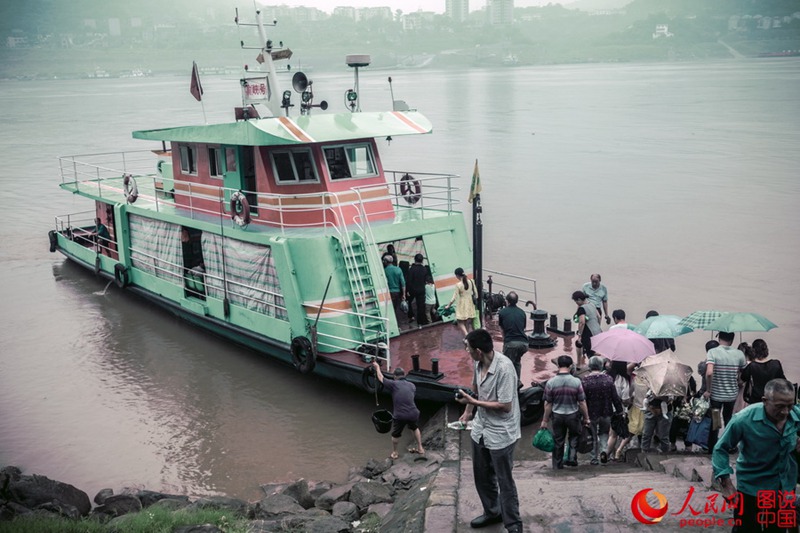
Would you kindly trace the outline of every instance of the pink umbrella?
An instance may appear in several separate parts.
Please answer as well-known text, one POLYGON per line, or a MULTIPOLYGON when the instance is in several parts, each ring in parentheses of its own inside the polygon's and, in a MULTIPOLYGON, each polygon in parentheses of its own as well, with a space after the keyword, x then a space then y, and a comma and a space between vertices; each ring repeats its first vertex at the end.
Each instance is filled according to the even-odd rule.
POLYGON ((614 361, 621 361, 637 363, 649 356, 655 354, 655 349, 653 343, 647 338, 627 328, 614 328, 591 337, 591 348, 596 352, 614 361))

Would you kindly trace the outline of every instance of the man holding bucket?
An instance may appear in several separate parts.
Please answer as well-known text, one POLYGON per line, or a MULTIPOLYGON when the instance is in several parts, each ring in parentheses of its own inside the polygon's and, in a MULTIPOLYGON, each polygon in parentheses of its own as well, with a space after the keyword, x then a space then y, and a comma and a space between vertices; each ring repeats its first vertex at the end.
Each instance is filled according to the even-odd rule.
POLYGON ((391 393, 393 405, 393 416, 391 436, 393 450, 389 458, 396 460, 399 456, 397 451, 399 440, 406 425, 413 431, 417 445, 408 450, 412 453, 425 454, 421 439, 421 433, 418 426, 420 413, 414 402, 416 388, 414 384, 405 379, 405 371, 399 367, 394 370, 394 380, 385 380, 379 364, 374 360, 373 365, 378 379, 386 390, 391 393))

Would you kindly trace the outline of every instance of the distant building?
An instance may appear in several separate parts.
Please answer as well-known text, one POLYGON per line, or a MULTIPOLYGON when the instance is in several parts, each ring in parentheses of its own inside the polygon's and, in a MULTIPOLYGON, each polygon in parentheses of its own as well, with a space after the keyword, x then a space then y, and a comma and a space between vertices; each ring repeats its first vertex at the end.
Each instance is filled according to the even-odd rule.
POLYGON ((394 18, 390 7, 386 6, 380 7, 371 7, 361 8, 357 10, 357 21, 378 20, 383 20, 390 21, 394 18))
POLYGON ((108 21, 109 31, 109 35, 116 37, 119 37, 121 34, 121 28, 120 19, 116 18, 109 18, 108 21))
POLYGON ((403 29, 404 31, 419 30, 428 27, 432 27, 434 21, 437 13, 418 10, 420 11, 404 14, 402 18, 403 29))
POLYGON ((490 25, 511 25, 514 19, 513 15, 514 7, 514 0, 487 0, 487 4, 489 21, 490 25))
POLYGON ((274 20, 286 20, 296 22, 305 22, 323 20, 327 18, 327 13, 316 8, 303 6, 293 7, 284 5, 278 6, 265 6, 263 9, 264 22, 271 22, 274 20))
POLYGON ((335 7, 333 11, 333 16, 347 18, 354 21, 356 20, 357 14, 355 7, 343 6, 339 7, 335 7))
POLYGON ((28 44, 27 37, 23 36, 8 36, 6 42, 6 46, 9 48, 20 48, 27 47, 28 44))
POLYGON ((668 25, 656 25, 655 31, 652 35, 652 39, 657 39, 663 37, 669 38, 675 35, 668 30, 668 25))
POLYGON ((469 0, 446 0, 446 4, 445 15, 456 22, 463 22, 468 19, 469 11, 469 0))

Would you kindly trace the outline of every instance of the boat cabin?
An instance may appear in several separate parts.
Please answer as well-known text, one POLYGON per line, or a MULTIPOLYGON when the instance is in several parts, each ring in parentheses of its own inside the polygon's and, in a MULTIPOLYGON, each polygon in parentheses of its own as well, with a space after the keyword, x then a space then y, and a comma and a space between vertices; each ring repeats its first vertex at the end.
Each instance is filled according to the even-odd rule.
POLYGON ((375 116, 347 114, 238 120, 232 123, 134 132, 134 137, 171 143, 170 160, 159 166, 165 192, 173 193, 176 206, 208 214, 234 216, 238 213, 248 223, 293 227, 358 224, 364 216, 373 221, 394 219, 393 199, 397 197, 396 190, 389 191, 395 177, 386 175, 381 163, 374 135, 378 128, 386 135, 387 128, 392 135, 428 133, 431 127, 423 117, 413 117, 414 113, 388 112, 375 116))

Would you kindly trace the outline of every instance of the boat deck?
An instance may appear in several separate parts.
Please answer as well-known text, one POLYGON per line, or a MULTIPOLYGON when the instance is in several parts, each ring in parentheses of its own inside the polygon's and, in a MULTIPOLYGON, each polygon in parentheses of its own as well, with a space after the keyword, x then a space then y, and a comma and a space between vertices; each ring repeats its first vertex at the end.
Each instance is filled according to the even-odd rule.
MULTIPOLYGON (((417 382, 434 382, 446 389, 454 389, 458 387, 470 388, 473 377, 473 365, 469 355, 465 349, 463 335, 455 323, 436 323, 431 325, 404 330, 403 334, 391 341, 391 369, 399 367, 404 369, 411 380, 417 382), (432 379, 430 372, 435 358, 439 369, 440 379, 432 379), (417 355, 421 372, 413 372, 413 355, 417 355)), ((575 358, 573 337, 549 333, 555 343, 553 347, 541 349, 530 348, 521 361, 521 383, 526 387, 534 383, 548 380, 557 370, 550 360, 564 353, 575 358)), ((368 366, 362 354, 351 352, 342 352, 335 354, 325 354, 324 358, 341 362, 349 365, 368 366)), ((484 318, 484 327, 491 333, 497 351, 502 352, 502 334, 495 316, 484 318)), ((527 324, 532 325, 530 317, 527 324)), ((381 368, 386 369, 384 363, 381 368)))

